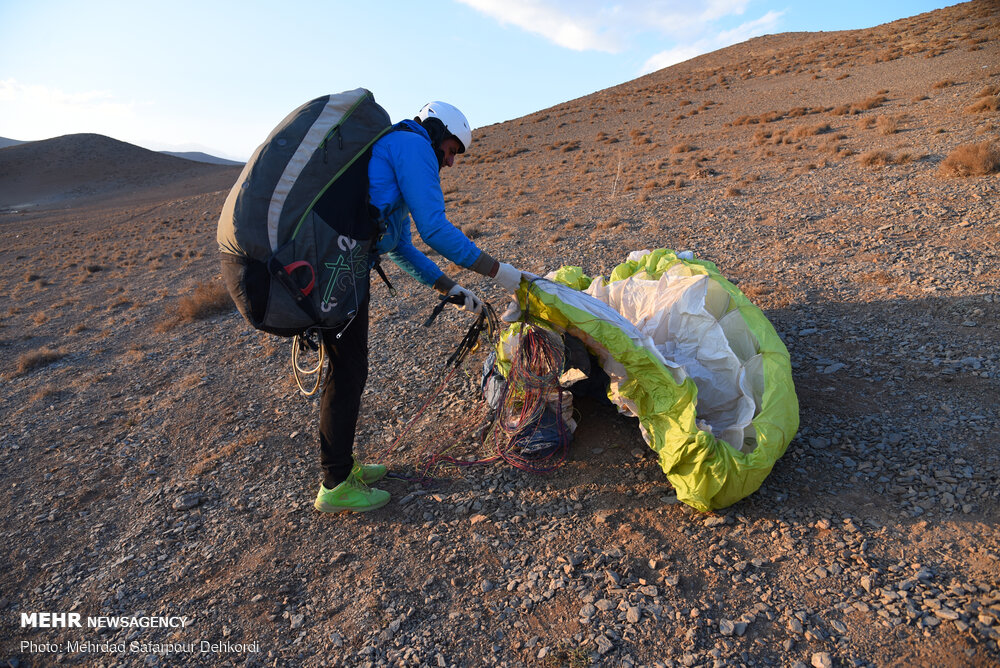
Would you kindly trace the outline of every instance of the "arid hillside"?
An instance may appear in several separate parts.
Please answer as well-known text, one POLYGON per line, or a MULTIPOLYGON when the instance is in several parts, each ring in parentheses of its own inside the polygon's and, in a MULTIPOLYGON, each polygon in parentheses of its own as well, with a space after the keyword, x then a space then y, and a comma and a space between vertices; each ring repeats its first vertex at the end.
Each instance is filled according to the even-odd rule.
POLYGON ((77 134, 7 147, 0 152, 0 210, 11 209, 57 208, 113 199, 135 202, 145 199, 153 201, 224 188, 234 181, 240 168, 223 168, 151 151, 97 134, 77 134))
MULTIPOLYGON (((760 37, 512 121, 477 129, 471 149, 441 176, 451 219, 486 252, 538 275, 568 263, 605 276, 633 249, 670 247, 712 262, 765 312, 790 352, 801 420, 800 430, 759 491, 721 512, 701 515, 681 503, 632 420, 594 402, 575 405, 579 425, 566 462, 554 473, 536 476, 502 464, 438 470, 438 485, 407 481, 432 453, 486 454, 473 436, 481 412, 479 350, 439 395, 432 395, 443 364, 471 324, 468 315, 448 308, 429 329, 421 326, 438 299, 385 261, 398 296, 373 279, 369 376, 356 452, 390 466, 390 504, 365 516, 316 513, 318 400, 300 396, 289 368, 290 343, 249 329, 220 288, 215 232, 219 210, 239 168, 187 164, 93 135, 0 148, 1 295, 0 340, 0 469, 6 558, 0 562, 0 659, 15 665, 482 666, 993 666, 1000 662, 1000 438, 1000 10, 997 2, 979 0, 865 30, 760 37), (46 610, 110 616, 185 615, 193 620, 185 629, 23 629, 19 613, 46 610), (142 643, 136 650, 81 650, 67 642, 142 643), (203 641, 251 646, 204 652, 165 648, 203 641), (429 406, 401 444, 389 448, 428 398, 429 406), (53 643, 46 654, 21 643, 53 643)), ((491 284, 427 252, 447 271, 500 309, 508 299, 491 284)))

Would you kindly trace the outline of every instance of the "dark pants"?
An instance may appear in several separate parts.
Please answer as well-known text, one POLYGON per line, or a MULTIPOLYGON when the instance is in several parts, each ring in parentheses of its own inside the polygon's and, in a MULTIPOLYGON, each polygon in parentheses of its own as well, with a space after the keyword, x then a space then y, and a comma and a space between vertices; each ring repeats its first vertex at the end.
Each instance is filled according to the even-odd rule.
POLYGON ((344 329, 323 331, 323 340, 329 360, 329 369, 321 396, 320 409, 320 461, 325 473, 324 485, 329 489, 347 478, 353 466, 353 447, 362 394, 366 383, 368 372, 368 343, 369 309, 367 300, 358 310, 356 317, 344 329), (337 331, 342 331, 341 339, 336 338, 337 331))

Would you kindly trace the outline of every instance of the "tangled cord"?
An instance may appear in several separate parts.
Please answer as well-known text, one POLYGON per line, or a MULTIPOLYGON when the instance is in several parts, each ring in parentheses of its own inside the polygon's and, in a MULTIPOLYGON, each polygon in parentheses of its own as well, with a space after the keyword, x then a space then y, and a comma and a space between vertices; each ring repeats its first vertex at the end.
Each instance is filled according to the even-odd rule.
MULTIPOLYGON (((495 415, 481 402, 479 410, 470 412, 457 425, 452 439, 436 439, 425 446, 418 458, 416 477, 392 476, 430 484, 441 467, 449 465, 461 468, 492 463, 502 460, 519 469, 534 473, 546 473, 556 469, 565 461, 568 451, 570 435, 562 418, 564 409, 563 394, 559 381, 564 361, 561 342, 552 339, 545 330, 522 321, 518 351, 512 360, 503 394, 495 415), (557 418, 557 444, 537 455, 525 453, 522 446, 534 436, 545 409, 555 410, 557 418), (470 440, 479 446, 478 453, 493 453, 485 456, 460 456, 457 451, 463 443, 468 444, 470 440)), ((439 373, 440 382, 433 386, 417 411, 394 441, 378 457, 379 462, 393 454, 427 410, 455 375, 469 354, 477 348, 482 337, 495 347, 499 339, 499 320, 493 308, 484 302, 482 313, 439 373)))
POLYGON ((522 323, 518 351, 512 360, 502 398, 489 434, 482 433, 481 438, 489 441, 499 458, 519 469, 535 473, 545 473, 556 469, 565 460, 570 438, 562 418, 564 406, 559 380, 563 364, 563 352, 561 346, 550 338, 543 329, 522 323), (553 410, 557 416, 557 443, 540 454, 525 453, 524 446, 538 431, 545 410, 553 410))

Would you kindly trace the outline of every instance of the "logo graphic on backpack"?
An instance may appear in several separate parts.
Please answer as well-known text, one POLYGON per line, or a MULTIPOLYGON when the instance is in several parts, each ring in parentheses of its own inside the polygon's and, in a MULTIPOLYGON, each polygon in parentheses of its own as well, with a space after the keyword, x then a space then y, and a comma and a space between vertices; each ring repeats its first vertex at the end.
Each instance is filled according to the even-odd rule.
POLYGON ((240 313, 257 329, 282 336, 295 336, 313 328, 332 328, 349 321, 367 297, 373 249, 379 235, 378 214, 369 206, 367 169, 373 143, 392 128, 388 114, 375 102, 371 91, 360 89, 316 98, 290 113, 255 151, 227 197, 219 221, 217 238, 222 256, 223 279, 240 313))

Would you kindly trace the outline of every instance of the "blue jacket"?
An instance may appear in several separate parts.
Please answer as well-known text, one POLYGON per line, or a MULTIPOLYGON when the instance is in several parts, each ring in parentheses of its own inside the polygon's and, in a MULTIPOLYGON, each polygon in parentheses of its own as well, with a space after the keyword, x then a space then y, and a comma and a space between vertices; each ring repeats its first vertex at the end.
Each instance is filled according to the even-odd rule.
POLYGON ((431 285, 444 274, 439 267, 413 245, 410 227, 411 214, 420 236, 427 245, 455 264, 468 268, 480 256, 480 249, 448 221, 441 187, 438 162, 427 132, 416 121, 404 120, 400 124, 413 131, 391 131, 374 144, 368 169, 370 203, 378 209, 386 227, 384 234, 375 249, 380 254, 386 253, 393 262, 423 284, 431 285))

